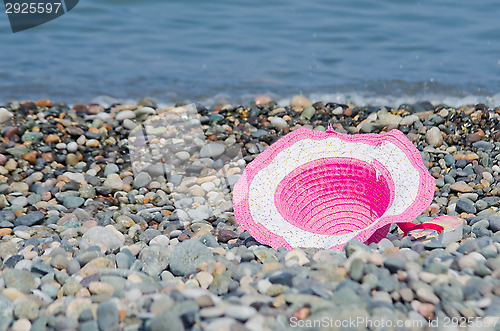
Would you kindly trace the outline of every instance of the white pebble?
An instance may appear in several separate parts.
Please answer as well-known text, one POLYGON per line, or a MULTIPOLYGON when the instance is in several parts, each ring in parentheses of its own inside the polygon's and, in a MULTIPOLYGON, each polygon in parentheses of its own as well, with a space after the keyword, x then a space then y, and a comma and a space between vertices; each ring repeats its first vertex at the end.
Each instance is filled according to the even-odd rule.
POLYGON ((202 184, 201 183, 201 188, 207 192, 213 191, 215 188, 215 184, 211 182, 206 182, 202 184))
POLYGON ((83 135, 82 135, 77 139, 76 143, 77 141, 77 144, 82 146, 85 145, 86 141, 86 137, 83 135))
POLYGON ((6 109, 4 108, 0 108, 0 123, 1 123, 5 122, 13 117, 13 114, 6 109))
POLYGON ((190 158, 190 154, 186 151, 181 151, 176 153, 175 154, 175 155, 178 159, 182 161, 186 161, 190 158))
POLYGON ((338 106, 340 107, 335 108, 332 112, 332 114, 336 115, 340 115, 343 114, 343 110, 344 111, 342 107, 338 106))
POLYGON ((133 111, 129 110, 124 110, 115 115, 115 119, 119 121, 122 121, 126 119, 132 119, 136 117, 135 113, 133 111))
POLYGON ((280 130, 283 130, 289 127, 288 123, 282 118, 280 117, 275 117, 271 120, 271 124, 276 128, 280 130))
POLYGON ((158 244, 164 247, 168 246, 169 244, 169 238, 164 235, 159 235, 150 240, 152 241, 148 244, 158 244))
POLYGON ((137 124, 131 120, 129 119, 125 119, 122 124, 123 127, 127 129, 131 130, 137 127, 137 124))
POLYGON ((18 320, 13 323, 11 331, 28 331, 30 330, 32 325, 30 321, 29 320, 25 318, 22 318, 18 320))
POLYGON ((67 144, 66 148, 68 152, 73 153, 77 151, 78 149, 78 144, 75 142, 71 142, 67 144))
POLYGON ((64 143, 59 143, 55 145, 56 149, 63 150, 67 148, 67 145, 64 143))
POLYGON ((26 232, 21 230, 18 230, 14 232, 15 235, 20 238, 26 240, 28 240, 31 236, 30 234, 26 232))

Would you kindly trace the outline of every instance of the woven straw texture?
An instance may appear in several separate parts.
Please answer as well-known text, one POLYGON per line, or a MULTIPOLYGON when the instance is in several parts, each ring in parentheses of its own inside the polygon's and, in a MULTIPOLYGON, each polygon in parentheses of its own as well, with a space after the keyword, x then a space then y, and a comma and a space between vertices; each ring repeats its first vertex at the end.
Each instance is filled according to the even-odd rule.
POLYGON ((325 132, 301 128, 285 136, 268 148, 249 164, 236 184, 233 193, 233 203, 235 215, 241 228, 247 230, 260 242, 276 248, 282 246, 289 249, 296 247, 340 248, 352 238, 368 243, 377 241, 386 236, 391 223, 411 221, 431 204, 435 188, 434 181, 421 159, 419 152, 400 131, 394 130, 382 135, 373 134, 347 135, 330 130, 325 132))

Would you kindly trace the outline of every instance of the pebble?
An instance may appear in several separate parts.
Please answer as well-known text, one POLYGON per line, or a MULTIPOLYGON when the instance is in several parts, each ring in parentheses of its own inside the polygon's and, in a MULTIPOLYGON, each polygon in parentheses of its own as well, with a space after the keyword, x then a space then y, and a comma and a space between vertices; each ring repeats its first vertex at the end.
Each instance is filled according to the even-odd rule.
POLYGON ((15 288, 24 293, 29 293, 36 288, 36 280, 34 276, 30 272, 25 270, 11 269, 5 269, 3 274, 3 278, 7 287, 11 287, 15 288))
POLYGON ((281 130, 285 130, 289 128, 289 126, 288 124, 283 118, 279 117, 274 117, 270 122, 276 129, 281 130))
POLYGON ((443 143, 443 137, 440 130, 436 127, 433 127, 427 131, 425 137, 427 143, 434 146, 435 147, 440 147, 443 143))
POLYGON ((35 211, 25 215, 22 215, 16 218, 15 223, 17 225, 31 226, 33 225, 40 224, 44 218, 44 214, 39 211, 35 211))
POLYGON ((457 192, 466 193, 473 192, 473 188, 468 185, 464 182, 457 182, 451 185, 450 184, 450 189, 457 192))
POLYGON ((97 310, 97 322, 100 330, 114 330, 118 328, 119 324, 119 315, 118 310, 115 303, 111 301, 106 301, 99 304, 97 310))
POLYGON ((226 148, 224 144, 216 143, 210 143, 203 146, 200 151, 200 157, 203 158, 214 158, 214 159, 220 156, 225 152, 226 148))
POLYGON ((225 313, 226 316, 231 317, 237 320, 244 322, 251 318, 252 317, 257 313, 257 310, 253 307, 249 306, 235 305, 231 305, 226 308, 225 313))
POLYGON ((118 191, 123 189, 123 185, 124 185, 122 180, 118 174, 112 173, 107 176, 106 179, 103 184, 104 186, 113 190, 117 190, 118 191))
POLYGON ((465 212, 469 214, 475 214, 477 211, 476 205, 470 200, 466 198, 462 199, 460 199, 456 204, 456 210, 458 213, 463 212, 465 212))
POLYGON ((170 256, 169 266, 172 273, 177 276, 185 276, 192 273, 196 272, 196 267, 201 263, 208 260, 212 257, 212 254, 208 248, 204 245, 199 242, 192 240, 187 240, 175 246, 170 256))
POLYGON ((133 119, 137 116, 136 115, 133 111, 129 110, 124 110, 116 114, 115 119, 119 121, 122 121, 126 119, 133 119))
POLYGON ((123 246, 123 242, 121 238, 114 232, 106 228, 96 226, 88 229, 82 237, 80 244, 80 248, 85 249, 91 246, 96 245, 104 249, 104 251, 110 250, 114 250, 123 246))
POLYGON ((305 97, 300 95, 295 95, 290 101, 290 105, 291 107, 303 109, 312 105, 312 101, 305 97))
POLYGON ((0 107, 0 123, 3 123, 8 121, 9 120, 13 117, 13 114, 9 111, 6 109, 2 107, 0 107))
POLYGON ((140 172, 134 179, 133 183, 133 187, 137 189, 141 188, 146 187, 150 184, 152 180, 150 175, 148 173, 144 172, 140 172))

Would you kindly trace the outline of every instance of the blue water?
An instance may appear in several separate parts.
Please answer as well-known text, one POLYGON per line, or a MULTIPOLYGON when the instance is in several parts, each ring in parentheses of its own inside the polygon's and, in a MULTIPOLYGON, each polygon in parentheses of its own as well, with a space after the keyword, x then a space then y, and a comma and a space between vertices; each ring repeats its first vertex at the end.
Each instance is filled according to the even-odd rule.
POLYGON ((163 103, 194 101, 213 102, 248 100, 257 94, 269 94, 277 100, 284 100, 295 94, 303 94, 312 98, 363 103, 394 103, 420 100, 443 101, 452 104, 483 101, 495 107, 500 105, 500 0, 471 1, 459 0, 413 1, 406 0, 306 1, 273 0, 261 1, 141 0, 82 0, 75 8, 60 18, 24 32, 12 33, 3 6, 0 15, 0 102, 48 97, 55 101, 78 102, 127 100, 150 96, 163 103))

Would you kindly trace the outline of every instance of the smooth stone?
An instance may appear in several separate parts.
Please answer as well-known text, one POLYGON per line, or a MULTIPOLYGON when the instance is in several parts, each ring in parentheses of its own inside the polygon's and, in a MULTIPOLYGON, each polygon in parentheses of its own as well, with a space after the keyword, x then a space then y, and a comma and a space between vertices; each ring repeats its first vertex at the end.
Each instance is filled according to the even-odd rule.
POLYGON ((26 206, 28 202, 26 197, 22 196, 19 196, 21 197, 14 198, 11 202, 12 205, 16 205, 21 207, 25 207, 26 206))
POLYGON ((203 205, 196 208, 197 209, 192 209, 188 210, 187 214, 191 219, 193 223, 200 222, 206 220, 211 217, 213 212, 209 206, 203 205))
POLYGON ((186 151, 181 151, 176 153, 175 154, 175 155, 178 159, 182 161, 186 161, 190 158, 190 154, 186 151))
POLYGON ((66 148, 68 152, 73 153, 77 152, 78 150, 78 144, 75 142, 71 142, 67 144, 66 148))
POLYGON ((279 117, 274 117, 270 122, 276 129, 280 130, 284 130, 288 128, 289 128, 289 126, 288 124, 283 118, 279 117))
POLYGON ((24 142, 30 141, 32 144, 39 144, 43 137, 44 136, 42 132, 33 132, 27 131, 22 135, 21 140, 24 142))
POLYGON ((97 309, 97 322, 100 330, 113 330, 118 329, 119 323, 119 317, 118 310, 115 303, 111 301, 107 301, 100 303, 97 309))
POLYGON ((238 234, 236 232, 225 229, 220 229, 217 236, 217 240, 220 242, 227 243, 229 240, 238 238, 238 234))
POLYGON ((129 110, 125 110, 118 112, 115 117, 116 120, 121 121, 125 120, 126 119, 133 119, 137 116, 136 115, 133 111, 129 110))
POLYGON ((226 148, 224 144, 216 143, 210 143, 203 146, 200 151, 200 157, 203 158, 216 158, 220 156, 225 152, 226 148))
POLYGON ((192 273, 196 272, 197 266, 202 262, 210 260, 212 258, 212 254, 210 250, 204 245, 198 241, 190 240, 186 240, 175 246, 170 256, 170 260, 169 264, 170 270, 174 275, 179 276, 185 276, 192 273))
POLYGON ((41 224, 45 216, 42 212, 38 211, 35 211, 28 214, 17 217, 14 222, 16 226, 19 225, 31 226, 39 224, 41 224))
POLYGON ((385 125, 397 126, 401 123, 402 119, 402 117, 397 115, 391 114, 389 113, 385 107, 384 107, 377 113, 378 123, 385 125))
POLYGON ((371 252, 371 249, 365 244, 356 239, 353 239, 349 241, 348 242, 344 247, 344 250, 346 254, 347 258, 348 257, 354 253, 355 251, 360 250, 367 252, 371 252))
POLYGON ((77 196, 76 196, 69 195, 58 198, 58 199, 66 208, 71 209, 77 208, 83 205, 85 201, 86 200, 82 198, 77 196))
POLYGON ((15 288, 24 293, 28 294, 32 290, 36 288, 36 284, 35 277, 29 271, 16 269, 11 269, 9 268, 4 270, 3 276, 6 286, 15 288))
POLYGON ((159 246, 149 246, 151 247, 146 247, 141 251, 139 255, 139 259, 142 263, 143 266, 142 271, 151 276, 156 277, 164 270, 166 269, 169 263, 170 252, 166 250, 159 246))
POLYGON ((1 107, 0 110, 0 123, 3 123, 9 120, 13 117, 13 114, 5 108, 1 107))
POLYGON ((468 193, 473 192, 473 188, 466 184, 465 182, 462 181, 458 182, 457 182, 449 186, 451 190, 463 193, 468 193))
POLYGON ((472 144, 473 146, 474 147, 478 149, 482 149, 486 151, 488 151, 492 150, 495 146, 495 144, 485 141, 477 141, 472 144))
POLYGON ((0 294, 0 330, 4 331, 8 329, 10 324, 13 320, 13 313, 14 307, 12 302, 4 296, 0 294))
POLYGON ((423 302, 426 302, 434 304, 438 304, 440 301, 439 297, 436 296, 432 291, 427 288, 420 288, 416 290, 416 295, 419 300, 423 302))
POLYGON ((475 258, 473 256, 469 255, 463 255, 465 256, 461 256, 458 260, 458 266, 459 266, 461 270, 463 270, 467 268, 472 268, 472 269, 476 268, 477 264, 477 262, 475 258))
POLYGON ((455 165, 455 160, 452 154, 447 154, 444 156, 444 160, 447 167, 451 167, 451 166, 455 165))
POLYGON ((427 143, 434 146, 435 147, 440 147, 443 143, 443 137, 439 128, 437 127, 433 127, 427 131, 425 137, 427 143))
POLYGON ((141 188, 146 187, 151 183, 152 179, 150 175, 146 172, 140 172, 134 179, 133 183, 133 187, 136 189, 140 189, 141 188))
POLYGON ((135 258, 133 255, 125 253, 123 251, 116 254, 116 260, 117 268, 124 269, 129 269, 132 265, 135 260, 135 258))
POLYGON ((94 187, 92 185, 88 184, 83 184, 79 189, 79 194, 81 198, 88 199, 92 199, 96 197, 96 191, 94 187))
POLYGON ((300 95, 295 95, 290 101, 290 106, 292 107, 299 108, 303 109, 312 105, 312 101, 309 99, 305 97, 300 95))
POLYGON ((32 325, 29 319, 25 318, 21 318, 21 319, 15 321, 12 326, 12 331, 30 331, 32 326, 32 325))
POLYGON ((349 274, 350 278, 356 281, 360 281, 362 279, 364 271, 364 264, 363 260, 359 258, 355 258, 352 262, 350 267, 349 274))
POLYGON ((500 216, 490 216, 488 219, 489 223, 489 227, 493 232, 497 232, 500 231, 500 216))
POLYGON ((387 258, 384 262, 384 267, 391 271, 392 273, 396 273, 400 270, 404 270, 406 266, 406 262, 402 259, 394 257, 390 257, 392 258, 387 258))
POLYGON ((132 130, 136 128, 137 126, 137 124, 133 121, 129 119, 124 119, 122 123, 122 126, 127 129, 130 130, 132 130))
POLYGON ((117 249, 123 246, 123 240, 114 232, 106 228, 100 226, 96 226, 87 230, 81 239, 80 244, 80 249, 86 249, 89 247, 96 245, 100 247, 104 248, 104 250, 108 250, 112 251, 117 249))
POLYGON ((111 164, 107 164, 104 171, 104 175, 106 178, 109 174, 118 173, 120 170, 118 166, 116 164, 110 163, 111 164))
POLYGON ((177 315, 172 312, 167 311, 163 311, 163 312, 159 314, 152 318, 149 327, 150 331, 184 331, 185 329, 181 319, 177 315))
POLYGON ((119 191, 123 189, 123 182, 119 175, 115 173, 111 174, 109 174, 103 184, 106 187, 110 189, 119 191))
POLYGON ((27 299, 28 298, 20 298, 14 301, 14 316, 19 319, 26 318, 26 319, 35 320, 39 315, 39 308, 35 301, 27 299))
POLYGON ((467 199, 460 199, 456 204, 456 210, 458 213, 465 212, 469 214, 475 214, 477 211, 477 209, 475 205, 471 200, 467 199))
POLYGON ((257 310, 253 307, 249 306, 237 305, 229 305, 226 309, 225 314, 226 316, 231 317, 237 320, 244 322, 251 318, 252 317, 257 314, 257 310))
POLYGON ((75 259, 70 259, 67 264, 66 267, 66 269, 69 275, 73 275, 78 273, 80 270, 80 263, 75 259))
POLYGON ((466 198, 474 202, 476 202, 479 196, 477 193, 464 193, 460 195, 460 199, 464 199, 466 198))
POLYGON ((312 118, 315 114, 316 113, 316 109, 314 107, 310 106, 309 106, 304 109, 303 110, 300 115, 300 118, 306 119, 308 120, 312 118))

